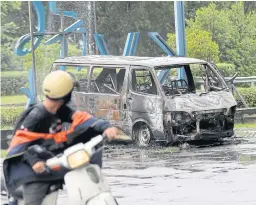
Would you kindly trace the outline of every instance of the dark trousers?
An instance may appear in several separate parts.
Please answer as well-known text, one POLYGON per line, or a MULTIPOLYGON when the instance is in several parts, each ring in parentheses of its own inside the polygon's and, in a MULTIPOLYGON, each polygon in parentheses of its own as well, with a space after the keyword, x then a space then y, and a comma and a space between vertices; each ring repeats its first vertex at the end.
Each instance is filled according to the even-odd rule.
POLYGON ((49 188, 50 184, 51 183, 43 182, 35 182, 37 183, 33 183, 25 184, 23 187, 23 191, 24 205, 41 205, 42 202, 49 188))
MULTIPOLYGON (((24 184, 23 187, 23 191, 24 205, 41 205, 41 204, 49 189, 53 182, 35 182, 33 183, 24 184)), ((96 164, 102 167, 102 151, 94 155, 91 159, 91 164, 96 164)))

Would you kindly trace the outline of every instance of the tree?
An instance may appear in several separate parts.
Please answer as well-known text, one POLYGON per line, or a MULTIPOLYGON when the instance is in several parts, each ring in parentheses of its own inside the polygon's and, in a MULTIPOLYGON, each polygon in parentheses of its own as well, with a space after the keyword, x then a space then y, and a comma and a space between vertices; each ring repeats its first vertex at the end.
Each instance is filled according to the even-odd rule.
MULTIPOLYGON (((212 40, 212 36, 211 33, 197 28, 187 28, 186 31, 186 37, 187 53, 189 57, 192 57, 202 59, 213 62, 217 63, 219 60, 219 56, 218 58, 219 52, 219 48, 217 43, 212 40)), ((168 34, 168 38, 167 42, 173 49, 175 46, 175 34, 168 34)))
POLYGON ((196 17, 188 20, 187 19, 188 27, 192 29, 198 29, 206 31, 212 34, 213 41, 217 43, 219 47, 219 58, 221 62, 224 62, 234 64, 240 75, 248 76, 249 75, 255 75, 256 60, 255 55, 255 51, 256 27, 255 29, 256 21, 256 12, 244 8, 245 2, 236 2, 225 5, 225 7, 218 9, 217 3, 210 3, 209 6, 200 8, 196 12, 196 17), (248 10, 246 14, 245 10, 248 10))
POLYGON ((187 21, 188 25, 188 27, 196 29, 200 29, 208 32, 212 34, 213 39, 219 46, 220 55, 220 59, 224 61, 228 59, 226 59, 227 53, 226 55, 227 47, 231 45, 230 44, 232 37, 230 30, 232 29, 232 24, 230 24, 229 17, 227 11, 228 10, 217 10, 216 8, 216 4, 212 3, 207 7, 203 7, 197 10, 196 12, 196 16, 194 19, 190 19, 187 21))
POLYGON ((134 2, 112 1, 101 1, 97 3, 97 23, 98 33, 104 34, 106 40, 109 46, 110 53, 112 54, 121 55, 123 51, 125 44, 126 39, 128 32, 141 32, 141 37, 138 46, 137 50, 136 55, 145 56, 154 56, 159 55, 159 50, 157 46, 147 35, 147 32, 154 31, 159 32, 161 36, 166 36, 169 31, 174 31, 174 21, 173 2, 158 2, 142 1, 134 2))
MULTIPOLYGON (((60 43, 53 44, 49 45, 44 45, 42 41, 41 43, 37 49, 35 51, 35 55, 36 69, 42 71, 50 71, 52 65, 55 60, 60 58, 60 43)), ((72 44, 69 43, 68 48, 69 52, 68 55, 70 56, 74 56, 81 55, 81 50, 76 47, 76 45, 72 44)), ((30 52, 29 54, 23 57, 24 59, 24 68, 26 69, 30 69, 32 66, 32 56, 30 52)), ((30 49, 30 45, 31 44, 27 45, 30 49)))
POLYGON ((17 24, 11 20, 10 14, 14 13, 20 10, 21 3, 19 2, 10 2, 4 1, 2 2, 1 3, 1 24, 2 22, 1 29, 1 66, 2 70, 6 70, 15 69, 20 62, 20 58, 16 58, 13 53, 13 49, 16 37, 16 33, 18 32, 20 28, 16 25, 17 24))

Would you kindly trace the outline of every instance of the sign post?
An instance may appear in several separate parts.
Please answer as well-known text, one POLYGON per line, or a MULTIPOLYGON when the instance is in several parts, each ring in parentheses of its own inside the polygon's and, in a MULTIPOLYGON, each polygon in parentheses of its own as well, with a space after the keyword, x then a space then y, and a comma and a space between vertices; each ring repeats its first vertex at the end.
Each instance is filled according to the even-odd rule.
POLYGON ((32 60, 32 65, 33 75, 32 79, 33 77, 33 87, 32 85, 33 90, 34 91, 32 91, 34 95, 31 97, 35 98, 32 100, 35 104, 37 101, 37 96, 36 79, 36 69, 35 60, 34 47, 34 43, 33 26, 32 9, 32 1, 28 1, 29 13, 29 20, 30 28, 31 44, 32 60))

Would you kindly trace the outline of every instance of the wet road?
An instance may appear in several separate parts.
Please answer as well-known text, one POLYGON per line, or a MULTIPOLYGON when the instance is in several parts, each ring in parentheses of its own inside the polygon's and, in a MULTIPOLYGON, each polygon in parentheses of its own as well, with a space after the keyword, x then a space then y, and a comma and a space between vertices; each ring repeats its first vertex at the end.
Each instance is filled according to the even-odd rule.
POLYGON ((251 205, 256 204, 255 186, 256 182, 256 138, 245 139, 241 144, 230 144, 219 146, 203 148, 195 148, 174 152, 169 148, 156 149, 152 151, 148 150, 124 149, 121 155, 118 150, 111 153, 117 153, 109 159, 105 164, 105 172, 107 175, 113 191, 121 205, 140 204, 156 205, 163 204, 186 205, 215 204, 222 205, 232 204, 251 205))
MULTIPOLYGON (((256 130, 253 130, 248 136, 231 141, 227 141, 222 145, 209 147, 201 146, 190 146, 185 149, 156 147, 149 149, 139 149, 131 145, 126 146, 120 145, 107 147, 105 151, 104 172, 120 205, 195 205, 232 205, 252 205, 256 204, 256 196, 255 192, 256 178, 256 130)), ((59 204, 65 204, 66 196, 65 192, 61 192, 59 200, 59 204)))

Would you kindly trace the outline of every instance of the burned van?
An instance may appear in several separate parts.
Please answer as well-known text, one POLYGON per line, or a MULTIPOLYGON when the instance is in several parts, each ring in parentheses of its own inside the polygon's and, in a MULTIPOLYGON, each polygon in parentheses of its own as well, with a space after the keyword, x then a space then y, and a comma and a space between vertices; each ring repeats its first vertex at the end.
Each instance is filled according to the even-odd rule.
POLYGON ((127 134, 131 136, 140 146, 148 146, 152 140, 167 143, 172 143, 182 141, 219 139, 232 136, 234 127, 234 117, 237 104, 224 79, 216 67, 205 61, 191 58, 179 57, 145 57, 111 56, 96 56, 88 56, 70 57, 63 59, 56 60, 53 65, 52 70, 64 68, 74 76, 79 83, 80 87, 73 92, 72 102, 78 109, 87 111, 100 118, 106 119, 123 130, 127 134), (203 81, 203 86, 197 86, 196 79, 203 81))

